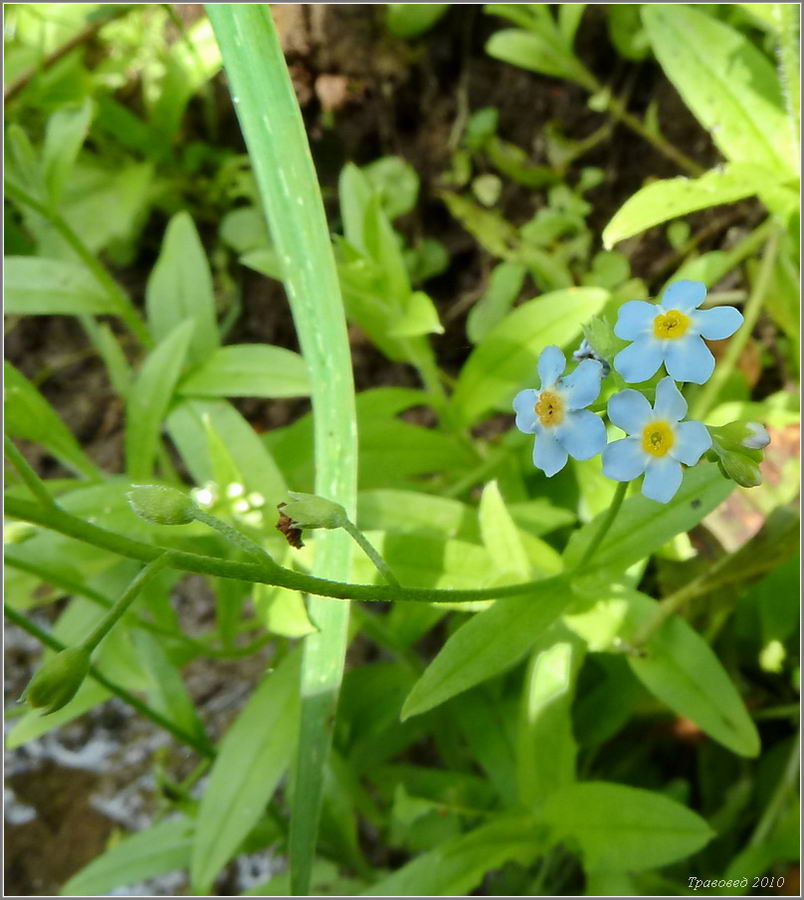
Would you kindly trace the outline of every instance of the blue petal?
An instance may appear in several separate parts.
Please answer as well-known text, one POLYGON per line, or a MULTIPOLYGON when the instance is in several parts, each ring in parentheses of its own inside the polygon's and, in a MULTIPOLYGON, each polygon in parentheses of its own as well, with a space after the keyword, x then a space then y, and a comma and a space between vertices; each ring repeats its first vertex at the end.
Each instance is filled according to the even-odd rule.
POLYGON ((656 388, 654 407, 655 416, 660 419, 664 419, 676 422, 680 421, 687 414, 687 405, 686 401, 676 386, 672 378, 668 376, 662 379, 658 384, 656 388))
POLYGON ((571 374, 561 379, 561 385, 564 389, 564 397, 569 410, 579 410, 591 404, 598 397, 600 390, 603 368, 599 361, 591 359, 584 359, 571 374))
POLYGON ((630 437, 607 444, 603 452, 602 463, 603 473, 609 478, 619 481, 630 481, 644 472, 648 463, 648 456, 641 448, 639 438, 630 437))
POLYGON ((626 389, 611 397, 608 402, 608 415, 611 422, 630 435, 640 433, 646 424, 654 417, 649 403, 645 397, 638 391, 630 389, 626 389))
POLYGON ((636 383, 644 381, 652 377, 662 363, 662 349, 660 343, 653 338, 643 336, 617 354, 614 360, 614 367, 627 383, 636 383))
POLYGON ((679 424, 675 430, 675 442, 669 453, 676 460, 689 466, 695 465, 703 454, 712 446, 712 440, 709 431, 700 421, 687 421, 679 424))
POLYGON ((676 493, 681 484, 682 478, 682 472, 681 465, 669 456, 663 458, 651 460, 647 467, 642 486, 642 495, 661 503, 668 503, 676 493))
POLYGON ((671 284, 665 291, 661 300, 661 306, 666 310, 675 309, 687 313, 698 307, 706 297, 707 291, 704 282, 685 280, 680 280, 671 284))
POLYGON ((536 390, 530 389, 526 389, 518 393, 513 401, 513 407, 516 412, 516 427, 521 431, 528 434, 535 433, 537 420, 535 410, 538 395, 536 390))
POLYGON ((536 440, 533 453, 533 461, 535 466, 543 471, 550 478, 561 470, 566 464, 568 457, 567 451, 557 442, 553 429, 541 429, 536 440))
POLYGON ((613 329, 616 336, 628 340, 635 340, 643 334, 650 333, 653 321, 656 316, 660 311, 656 305, 648 302, 635 300, 624 303, 618 310, 617 322, 613 329))
POLYGON ((676 381, 703 384, 710 378, 714 369, 715 361, 713 356, 700 337, 696 335, 691 335, 668 342, 665 351, 665 365, 670 376, 676 381))
POLYGON ((699 311, 694 315, 694 324, 699 334, 703 337, 710 340, 718 340, 728 338, 737 331, 743 322, 743 316, 736 308, 729 306, 723 306, 699 311))
POLYGON ((540 385, 542 389, 554 385, 564 370, 566 365, 566 361, 563 353, 560 348, 554 345, 550 345, 545 347, 540 356, 538 363, 538 371, 540 379, 540 385))
POLYGON ((601 418, 589 410, 570 411, 565 420, 555 431, 556 439, 573 458, 579 460, 587 460, 602 452, 606 444, 606 431, 605 426, 601 418))

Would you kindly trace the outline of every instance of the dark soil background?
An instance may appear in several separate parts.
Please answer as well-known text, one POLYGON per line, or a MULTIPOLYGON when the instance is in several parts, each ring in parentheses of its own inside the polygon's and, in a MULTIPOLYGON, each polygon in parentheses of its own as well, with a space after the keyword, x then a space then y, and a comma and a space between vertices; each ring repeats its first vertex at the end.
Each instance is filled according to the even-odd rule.
MULTIPOLYGON (((450 253, 450 268, 426 287, 438 305, 446 331, 434 339, 439 361, 448 373, 457 373, 471 348, 465 336, 465 313, 482 290, 493 261, 451 217, 436 195, 440 175, 448 169, 456 118, 487 105, 499 109, 499 135, 525 149, 535 163, 544 162, 544 124, 558 120, 567 135, 579 140, 599 128, 604 119, 587 107, 585 91, 562 81, 535 75, 491 59, 484 52, 485 40, 501 23, 475 6, 455 6, 428 36, 411 44, 389 37, 382 26, 381 9, 370 5, 320 6, 285 5, 273 8, 293 80, 303 111, 331 222, 337 224, 336 188, 338 172, 347 160, 362 164, 393 153, 412 163, 422 181, 416 210, 398 223, 408 237, 429 236, 442 241, 450 253)), ((169 741, 115 701, 10 755, 6 772, 12 792, 6 811, 6 894, 49 894, 103 849, 113 829, 143 828, 156 808, 152 759, 157 752, 172 775, 184 775, 182 753, 169 750, 169 741)), ((123 409, 76 321, 68 317, 29 317, 7 323, 6 356, 41 389, 91 456, 107 471, 122 471, 123 409)), ((666 138, 705 167, 717 161, 716 151, 654 62, 624 63, 609 44, 602 7, 588 6, 577 39, 578 52, 600 79, 620 90, 630 87, 630 109, 638 116, 656 98, 666 138)), ((588 196, 595 206, 590 225, 599 232, 619 206, 649 178, 678 175, 675 166, 641 139, 621 127, 576 165, 602 167, 607 179, 588 196)), ((243 290, 243 314, 228 337, 228 342, 266 342, 297 349, 292 320, 280 286, 245 270, 236 273, 243 290)), ((264 660, 261 655, 238 664, 195 663, 187 674, 188 684, 214 734, 220 733, 242 704, 264 660)), ((391 364, 354 329, 350 330, 357 388, 417 384, 415 372, 405 365, 391 364)), ((760 211, 751 203, 691 216, 692 227, 710 232, 700 250, 729 246, 756 224, 760 211)), ((619 248, 629 255, 634 274, 653 283, 673 254, 662 230, 657 229, 619 248)), ((167 222, 156 214, 150 219, 135 264, 115 274, 139 304, 167 222)), ((36 645, 12 629, 7 638, 6 705, 12 707, 39 656, 36 645)), ((285 425, 307 409, 307 402, 237 401, 242 412, 260 430, 285 425)), ((528 220, 543 201, 541 193, 506 182, 502 210, 516 224, 528 220)), ((244 147, 222 75, 214 83, 222 143, 242 153, 244 147)), ((217 887, 220 894, 236 894, 265 878, 271 867, 264 861, 232 866, 217 887)), ((188 628, 192 631, 211 611, 211 599, 196 587, 185 588, 193 599, 188 628)), ((64 475, 57 464, 32 445, 26 447, 30 459, 45 476, 64 475)), ((173 894, 183 886, 169 877, 141 887, 149 893, 173 894)), ((184 140, 202 116, 194 101, 189 110, 184 140)), ((199 223, 209 247, 214 243, 218 222, 199 223)), ((200 6, 176 7, 187 22, 202 14, 200 6)), ((49 617, 60 611, 57 603, 46 609, 49 617)))

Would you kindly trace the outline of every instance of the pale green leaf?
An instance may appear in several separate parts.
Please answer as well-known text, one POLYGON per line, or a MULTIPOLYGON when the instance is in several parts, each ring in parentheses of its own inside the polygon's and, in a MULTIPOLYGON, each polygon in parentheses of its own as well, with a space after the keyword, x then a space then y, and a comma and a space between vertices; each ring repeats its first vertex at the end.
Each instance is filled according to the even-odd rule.
POLYGON ((191 882, 200 893, 208 893, 217 874, 234 854, 242 841, 264 813, 266 806, 291 760, 297 737, 299 706, 299 654, 295 653, 284 659, 278 668, 263 680, 224 737, 199 808, 191 865, 191 882))
MULTIPOLYGON (((732 751, 742 756, 756 757, 760 750, 759 735, 740 695, 709 644, 683 619, 671 616, 645 646, 645 655, 627 657, 632 671, 649 690, 676 713, 693 721, 706 733, 732 751)), ((637 628, 656 613, 657 603, 643 594, 633 594, 629 602, 629 619, 622 636, 627 640, 637 628)))
POLYGON ((179 323, 148 356, 130 390, 127 400, 125 446, 127 471, 132 481, 145 481, 151 476, 163 420, 166 414, 184 362, 195 321, 190 320, 179 323))
POLYGON ((643 4, 642 15, 653 49, 665 72, 703 127, 709 131, 715 144, 730 162, 744 162, 780 172, 789 177, 797 173, 798 161, 786 115, 779 81, 772 62, 744 34, 701 9, 683 5, 643 4))
POLYGON ((8 256, 5 260, 5 313, 24 315, 57 315, 118 314, 120 310, 115 300, 108 291, 102 288, 86 267, 79 263, 69 261, 25 256, 8 256))
POLYGON ((697 178, 680 177, 653 182, 633 194, 615 214, 604 230, 603 235, 604 246, 611 247, 618 242, 656 225, 698 210, 736 201, 755 194, 779 181, 779 174, 744 163, 733 163, 720 170, 713 170, 697 178))
POLYGON ((72 433, 36 388, 7 360, 4 364, 5 394, 5 418, 8 435, 38 443, 67 467, 81 475, 96 478, 100 475, 97 467, 82 450, 72 433))
POLYGON ((140 832, 131 835, 111 846, 69 879, 62 887, 59 893, 63 896, 109 895, 116 889, 133 885, 188 866, 192 844, 192 825, 186 818, 181 817, 160 822, 140 832))
POLYGON ((516 817, 500 818, 469 833, 453 839, 418 857, 364 892, 363 896, 463 896, 472 892, 480 883, 486 872, 499 868, 510 860, 525 866, 546 850, 545 836, 537 821, 529 817, 516 817))
POLYGON ((652 869, 685 858, 700 849, 714 837, 714 833, 699 815, 659 793, 608 782, 582 782, 564 787, 549 797, 544 809, 544 819, 553 829, 557 840, 571 840, 579 845, 587 869, 607 869, 619 871, 652 869))
POLYGON ((215 312, 215 301, 209 265, 192 218, 185 212, 180 212, 171 219, 167 228, 158 260, 151 273, 146 288, 146 304, 149 326, 157 341, 161 341, 181 323, 192 320, 195 324, 188 354, 191 362, 206 362, 219 343, 215 312))
POLYGON ((309 394, 309 379, 306 365, 301 356, 287 349, 263 344, 242 344, 218 348, 209 358, 191 371, 179 385, 178 392, 185 395, 224 397, 288 397, 305 396, 309 394))
POLYGON ((564 347, 580 335, 583 324, 602 309, 609 298, 609 292, 599 288, 571 288, 545 294, 516 308, 492 329, 477 346, 464 365, 458 380, 452 400, 457 416, 469 425, 494 409, 509 409, 515 393, 529 384, 535 386, 536 363, 543 348, 552 344, 564 347))
POLYGON ((402 712, 403 720, 426 711, 515 665, 537 641, 544 630, 561 614, 572 598, 566 582, 560 577, 554 577, 535 584, 530 592, 521 597, 496 600, 490 608, 476 614, 454 632, 414 686, 406 700, 402 712))

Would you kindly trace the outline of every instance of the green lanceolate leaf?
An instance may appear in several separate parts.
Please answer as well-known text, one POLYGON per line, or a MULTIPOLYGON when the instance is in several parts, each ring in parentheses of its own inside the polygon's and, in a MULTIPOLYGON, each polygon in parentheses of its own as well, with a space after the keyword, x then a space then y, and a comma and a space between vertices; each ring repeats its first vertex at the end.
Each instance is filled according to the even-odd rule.
MULTIPOLYGON (((741 756, 753 757, 759 754, 760 744, 758 732, 736 688, 710 646, 687 622, 678 617, 670 617, 646 645, 644 655, 628 657, 630 668, 647 689, 679 715, 687 717, 718 742, 741 756)), ((635 594, 630 597, 628 621, 624 634, 626 642, 636 627, 655 614, 657 604, 645 595, 635 594)))
MULTIPOLYGON (((356 414, 348 338, 339 282, 321 195, 301 115, 271 16, 265 6, 211 4, 206 7, 217 38, 277 254, 282 264, 285 285, 304 357, 309 367, 314 418, 315 472, 314 492, 343 505, 350 517, 354 517, 357 474, 356 414)), ((343 670, 350 605, 314 596, 310 602, 310 616, 320 630, 305 639, 302 672, 302 707, 289 845, 293 893, 308 892, 322 803, 325 763, 331 745, 333 722, 343 670)), ((338 580, 348 580, 352 557, 349 537, 342 530, 327 530, 316 537, 314 574, 338 580)))
POLYGON ((191 862, 191 880, 197 891, 208 893, 217 874, 235 853, 243 839, 264 813, 265 807, 291 760, 297 737, 299 705, 298 682, 300 656, 296 653, 285 658, 278 668, 263 680, 224 737, 199 809, 191 862))
POLYGON ((127 471, 132 481, 145 481, 151 476, 154 461, 157 451, 161 427, 182 368, 195 324, 192 319, 178 324, 147 357, 128 395, 126 413, 126 439, 125 443, 127 471))
POLYGON ((149 327, 155 339, 160 342, 181 323, 191 320, 194 325, 188 356, 191 362, 205 363, 219 344, 215 313, 215 301, 208 261, 192 219, 185 211, 172 217, 166 231, 159 258, 151 273, 146 290, 146 303, 149 327))
POLYGON ((779 182, 779 173, 764 170, 753 164, 735 163, 727 166, 722 170, 713 170, 698 178, 681 177, 653 182, 632 195, 613 217, 603 232, 603 244, 609 248, 618 242, 656 225, 698 210, 736 201, 758 193, 764 188, 779 182))
POLYGON ((284 348, 260 344, 246 344, 221 347, 184 378, 178 389, 179 393, 192 396, 221 397, 290 397, 305 396, 309 394, 309 379, 306 365, 301 356, 284 348))
POLYGON ((526 865, 545 850, 545 833, 534 818, 524 817, 503 817, 469 833, 453 839, 418 857, 364 892, 363 896, 462 896, 468 894, 479 884, 486 872, 501 867, 505 862, 514 861, 526 865))
POLYGON ((181 817, 160 822, 143 831, 130 835, 108 849, 68 880, 60 890, 61 896, 109 895, 116 889, 133 885, 188 866, 192 844, 192 825, 188 819, 181 817))
POLYGON ((545 294, 516 308, 494 327, 477 346, 465 364, 458 379, 452 401, 459 418, 466 424, 471 424, 493 409, 508 409, 516 392, 529 384, 534 385, 537 358, 546 346, 553 344, 563 347, 579 336, 584 323, 602 309, 609 297, 609 292, 598 288, 571 288, 545 294))
MULTIPOLYGON (((591 559, 579 575, 606 574, 616 578, 633 564, 647 557, 678 534, 690 530, 729 495, 734 487, 734 483, 724 478, 714 463, 701 463, 685 472, 681 487, 669 503, 661 504, 640 495, 625 500, 612 525, 591 559)), ((580 561, 586 548, 598 532, 605 510, 571 537, 564 554, 565 568, 570 570, 580 561)))
POLYGON ((119 306, 109 292, 105 291, 85 266, 71 261, 22 256, 10 256, 5 258, 5 314, 32 315, 56 315, 119 314, 119 306))
POLYGON ((9 436, 22 438, 39 444, 66 466, 79 474, 96 479, 100 474, 96 466, 83 451, 71 432, 36 388, 7 360, 4 364, 5 394, 5 417, 9 436))
POLYGON ((570 841, 580 848, 586 869, 643 870, 665 865, 688 856, 703 847, 715 834, 697 813, 658 793, 617 784, 602 782, 583 782, 566 786, 550 796, 544 808, 544 820, 550 825, 557 840, 570 841))
POLYGON ((714 142, 729 161, 754 164, 791 177, 796 174, 797 160, 786 118, 782 94, 776 72, 771 62, 745 35, 701 9, 680 5, 644 4, 642 14, 651 44, 665 72, 703 127, 709 131, 714 142))
POLYGON ((489 608, 477 614, 455 631, 415 685, 406 699, 402 712, 402 720, 422 713, 515 665, 537 641, 543 632, 567 606, 572 596, 563 577, 554 577, 535 584, 533 590, 524 597, 498 600, 489 608))
POLYGON ((486 51, 490 56, 519 67, 542 74, 574 81, 590 90, 594 90, 595 84, 589 73, 575 56, 570 49, 559 44, 549 36, 531 31, 516 29, 503 29, 492 35, 486 45, 486 51))

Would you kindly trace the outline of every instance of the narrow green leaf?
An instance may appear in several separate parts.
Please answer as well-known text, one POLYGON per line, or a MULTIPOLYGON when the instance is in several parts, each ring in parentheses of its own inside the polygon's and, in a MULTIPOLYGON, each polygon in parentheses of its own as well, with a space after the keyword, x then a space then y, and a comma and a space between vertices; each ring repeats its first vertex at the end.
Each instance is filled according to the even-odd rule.
POLYGON ((401 716, 403 720, 426 711, 515 665, 537 641, 542 633, 571 601, 572 596, 563 577, 553 577, 536 584, 526 597, 497 600, 490 608, 478 613, 455 631, 416 683, 405 701, 401 716))
MULTIPOLYGON (((354 516, 357 474, 356 419, 348 337, 336 267, 322 200, 300 111, 269 10, 263 6, 210 4, 207 8, 217 38, 272 235, 285 275, 284 281, 304 357, 310 369, 315 436, 315 492, 342 504, 350 516, 354 516)), ((325 762, 329 752, 347 641, 349 605, 325 598, 312 597, 309 612, 320 631, 305 638, 302 672, 302 709, 289 844, 293 893, 308 893, 322 804, 325 762)), ((317 536, 314 574, 338 580, 348 580, 351 566, 351 545, 347 534, 338 529, 317 536)))
MULTIPOLYGON (((690 719, 714 739, 741 756, 756 757, 760 750, 760 739, 756 728, 737 690, 710 646, 686 621, 678 617, 670 617, 649 642, 644 656, 628 656, 628 662, 632 670, 647 689, 679 715, 690 719)), ((624 634, 626 640, 647 619, 655 614, 657 603, 644 595, 635 593, 630 599, 629 619, 624 634)))
POLYGON ((595 90, 595 81, 571 51, 540 33, 518 29, 503 29, 493 34, 486 45, 486 53, 495 58, 527 70, 550 76, 571 80, 590 90, 595 90))
POLYGON ((618 871, 652 869, 684 858, 701 849, 715 834, 698 814, 659 793, 608 782, 585 782, 569 785, 551 795, 544 808, 544 819, 553 829, 557 840, 571 839, 580 846, 586 869, 606 869, 618 871))
POLYGON ((139 662, 151 682, 148 695, 150 705, 187 733, 206 743, 207 738, 203 725, 179 672, 169 659, 161 645, 150 633, 139 629, 132 632, 132 638, 139 662))
POLYGON ((498 573, 510 574, 515 581, 524 581, 531 577, 531 566, 517 528, 512 519, 495 480, 486 485, 481 496, 478 512, 479 522, 483 543, 498 573))
POLYGON ((193 362, 206 362, 219 343, 215 312, 215 299, 208 261, 193 221, 188 213, 180 212, 171 219, 167 228, 158 260, 151 273, 146 288, 146 304, 149 327, 157 342, 161 341, 181 323, 192 320, 195 324, 187 357, 193 362))
POLYGON ((77 896, 110 895, 116 889, 133 885, 188 866, 192 844, 192 825, 184 816, 158 823, 143 831, 128 836, 99 855, 66 882, 60 890, 60 896, 77 896))
POLYGON ((780 174, 762 169, 753 164, 733 163, 720 170, 713 170, 698 178, 681 177, 653 182, 634 193, 615 214, 604 230, 603 241, 605 247, 610 248, 618 242, 656 225, 698 210, 736 201, 758 193, 763 189, 780 182, 780 174))
POLYGON ((127 401, 125 446, 127 471, 132 481, 145 481, 151 476, 158 445, 161 427, 182 368, 194 326, 193 319, 178 324, 147 357, 140 372, 131 388, 127 401))
POLYGON ((420 856, 371 887, 361 896, 463 896, 473 892, 487 872, 499 868, 509 860, 525 866, 546 850, 545 835, 535 818, 522 817, 502 817, 465 835, 453 839, 420 856))
POLYGON ((179 386, 178 392, 185 395, 221 397, 287 397, 308 396, 310 388, 307 367, 301 356, 284 348, 261 344, 245 344, 222 347, 214 352, 211 357, 189 373, 179 386))
MULTIPOLYGON (((701 463, 685 472, 681 487, 669 503, 661 504, 640 495, 631 497, 624 502, 614 522, 582 574, 610 574, 614 579, 635 563, 647 557, 678 534, 688 531, 696 525, 731 493, 735 484, 724 478, 715 463, 701 463)), ((565 567, 569 570, 581 559, 586 548, 600 528, 600 522, 606 514, 605 510, 572 535, 564 554, 565 567)))
POLYGON ((798 163, 784 109, 784 103, 777 75, 771 62, 746 35, 702 10, 683 5, 643 4, 642 14, 651 44, 665 72, 703 127, 709 131, 715 144, 730 162, 743 162, 778 171, 788 176, 795 176, 798 163))
POLYGON ((66 466, 79 474, 96 479, 100 474, 96 466, 83 451, 71 432, 36 388, 7 360, 4 364, 5 396, 5 417, 9 436, 22 438, 39 444, 66 466))
POLYGON ((65 183, 86 137, 94 111, 93 100, 87 96, 79 106, 64 106, 57 110, 48 120, 42 152, 42 175, 52 203, 57 203, 65 183))
POLYGON ((119 314, 119 308, 114 298, 99 285, 95 277, 82 264, 65 260, 47 259, 41 257, 9 256, 5 258, 5 314, 34 315, 52 315, 119 314))
POLYGON ((264 809, 291 760, 297 737, 299 705, 298 682, 300 658, 297 652, 284 659, 277 669, 263 680, 224 737, 199 808, 191 861, 191 880, 195 890, 205 894, 210 892, 215 877, 237 850, 241 842, 264 813, 264 809))
POLYGON ((609 298, 609 292, 599 288, 571 288, 545 294, 516 308, 489 332, 468 358, 458 379, 452 401, 459 418, 466 424, 472 424, 493 409, 508 409, 516 392, 535 378, 536 363, 541 352, 547 346, 553 344, 563 347, 579 335, 583 324, 602 309, 609 298))
POLYGON ((467 335, 473 343, 478 344, 488 333, 510 310, 518 296, 523 284, 527 270, 522 263, 502 262, 495 267, 491 274, 488 286, 484 293, 470 311, 467 320, 467 335))
POLYGON ((571 711, 577 675, 585 654, 582 642, 573 637, 560 623, 556 623, 545 632, 533 652, 524 680, 518 730, 517 761, 518 798, 528 808, 536 808, 552 793, 575 779, 577 746, 573 733, 571 711))

